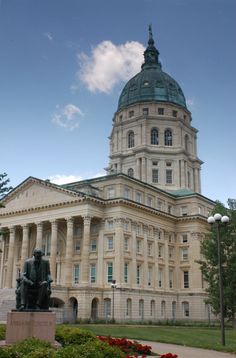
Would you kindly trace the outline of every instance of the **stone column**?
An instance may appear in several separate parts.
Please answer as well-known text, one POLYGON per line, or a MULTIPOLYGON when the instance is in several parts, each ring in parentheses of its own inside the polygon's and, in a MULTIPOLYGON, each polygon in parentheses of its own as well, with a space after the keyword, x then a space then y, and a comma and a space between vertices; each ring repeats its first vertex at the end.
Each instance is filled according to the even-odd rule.
POLYGON ((21 267, 23 268, 24 263, 25 261, 28 257, 28 251, 29 235, 29 228, 28 224, 27 224, 23 226, 23 237, 22 241, 21 258, 21 267))
POLYGON ((14 227, 10 227, 10 236, 8 254, 7 270, 6 279, 6 286, 7 288, 11 288, 12 286, 12 278, 14 259, 14 254, 15 236, 15 227, 13 226, 14 227))
POLYGON ((2 240, 2 253, 0 253, 1 257, 0 266, 0 288, 3 288, 3 266, 4 262, 5 248, 5 235, 3 235, 2 240))
POLYGON ((71 286, 72 284, 72 266, 73 246, 73 217, 72 219, 71 217, 66 219, 67 221, 67 228, 66 247, 65 259, 64 274, 64 284, 67 286, 71 286))
POLYGON ((103 220, 101 220, 99 230, 99 234, 97 248, 97 283, 99 286, 103 286, 104 282, 104 270, 103 272, 104 266, 104 231, 105 221, 103 220))
POLYGON ((81 258, 82 256, 81 265, 81 283, 87 285, 89 282, 89 257, 90 237, 90 230, 91 218, 90 216, 86 216, 82 219, 84 219, 84 228, 82 244, 82 253, 81 258))
POLYGON ((130 285, 133 289, 133 287, 137 287, 136 275, 137 271, 137 267, 136 252, 136 227, 137 223, 136 222, 132 222, 131 225, 131 254, 132 258, 130 274, 130 285))
POLYGON ((153 276, 154 280, 154 289, 157 289, 158 287, 158 270, 159 266, 158 264, 159 260, 158 255, 158 244, 159 238, 158 240, 159 232, 158 228, 154 228, 154 235, 155 239, 154 244, 154 263, 155 261, 154 268, 153 276))
POLYGON ((123 219, 121 218, 116 218, 115 221, 115 243, 114 241, 115 253, 114 265, 113 280, 114 278, 119 286, 121 282, 123 282, 123 275, 122 275, 124 268, 123 249, 124 236, 123 233, 123 219))
POLYGON ((144 258, 143 267, 143 278, 141 282, 142 282, 142 286, 145 287, 145 286, 149 287, 148 284, 148 244, 147 240, 148 232, 148 227, 149 226, 145 225, 143 227, 144 236, 143 245, 143 260, 144 258))
POLYGON ((140 174, 141 169, 140 166, 140 158, 137 158, 136 161, 136 171, 135 176, 137 179, 141 179, 140 174))
POLYGON ((142 159, 142 181, 146 182, 146 170, 147 172, 146 163, 146 159, 144 156, 142 159))
POLYGON ((165 249, 164 256, 164 265, 165 263, 164 272, 164 283, 163 287, 168 290, 169 288, 169 234, 170 234, 169 232, 165 232, 164 235, 165 242, 164 245, 164 251, 165 249))
POLYGON ((58 223, 56 220, 51 222, 51 240, 50 259, 50 265, 51 275, 54 282, 55 284, 56 276, 56 266, 57 248, 57 235, 58 227, 58 223))
POLYGON ((36 224, 37 231, 36 242, 36 248, 42 249, 42 245, 43 231, 43 224, 44 223, 40 222, 36 224))

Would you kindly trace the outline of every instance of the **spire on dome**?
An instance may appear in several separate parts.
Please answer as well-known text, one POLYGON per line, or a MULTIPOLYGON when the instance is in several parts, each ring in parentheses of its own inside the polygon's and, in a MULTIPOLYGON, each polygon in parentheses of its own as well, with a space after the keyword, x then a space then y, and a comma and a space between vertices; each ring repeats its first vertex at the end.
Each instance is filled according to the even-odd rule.
POLYGON ((148 29, 149 33, 148 45, 144 53, 144 58, 145 60, 143 66, 142 64, 142 69, 147 66, 151 66, 156 65, 161 68, 161 65, 158 59, 159 53, 159 52, 154 45, 154 41, 153 37, 152 28, 151 24, 150 24, 148 29))
POLYGON ((148 44, 149 46, 153 46, 154 44, 153 36, 152 31, 152 27, 150 23, 149 28, 149 37, 148 44))

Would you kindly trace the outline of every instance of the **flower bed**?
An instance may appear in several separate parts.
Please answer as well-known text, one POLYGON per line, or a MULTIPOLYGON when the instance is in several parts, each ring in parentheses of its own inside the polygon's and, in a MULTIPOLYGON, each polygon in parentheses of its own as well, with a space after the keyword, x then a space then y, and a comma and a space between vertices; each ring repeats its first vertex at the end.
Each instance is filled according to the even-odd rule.
POLYGON ((118 346, 123 352, 127 354, 125 358, 136 357, 140 355, 144 357, 151 354, 151 346, 145 345, 143 345, 136 341, 132 341, 124 338, 113 338, 109 336, 98 336, 98 338, 102 341, 107 343, 111 346, 118 346))
MULTIPOLYGON (((115 346, 118 347, 126 354, 126 358, 129 358, 141 356, 143 358, 147 356, 152 354, 152 350, 151 352, 152 347, 148 345, 143 345, 136 341, 129 340, 125 338, 113 338, 109 336, 97 336, 100 340, 107 343, 111 346, 115 346)), ((160 358, 178 358, 177 354, 167 353, 166 354, 160 355, 159 354, 160 358)))

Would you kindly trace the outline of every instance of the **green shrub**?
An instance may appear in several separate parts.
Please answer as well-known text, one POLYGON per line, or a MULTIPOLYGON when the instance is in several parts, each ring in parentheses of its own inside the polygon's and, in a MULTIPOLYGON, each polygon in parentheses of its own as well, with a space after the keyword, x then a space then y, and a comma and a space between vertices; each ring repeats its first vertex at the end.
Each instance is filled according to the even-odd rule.
POLYGON ((29 358, 33 357, 36 358, 50 358, 55 357, 55 351, 51 346, 49 342, 42 341, 36 338, 29 338, 27 339, 22 341, 14 344, 11 346, 6 348, 5 350, 9 355, 9 357, 14 358, 22 358, 20 357, 29 358))
POLYGON ((6 348, 0 348, 0 358, 11 358, 10 354, 6 348))
POLYGON ((56 329, 56 333, 55 338, 62 346, 66 346, 72 344, 79 344, 77 345, 83 344, 87 342, 92 342, 96 340, 96 336, 92 333, 88 331, 76 327, 64 326, 58 326, 56 329))
POLYGON ((119 350, 121 349, 111 347, 105 343, 98 341, 100 340, 96 340, 93 342, 89 341, 89 342, 79 345, 75 344, 59 349, 56 353, 56 358, 79 358, 77 357, 86 358, 123 358, 126 356, 119 350))
POLYGON ((5 335, 6 327, 5 325, 0 325, 0 340, 4 340, 5 339, 5 335))

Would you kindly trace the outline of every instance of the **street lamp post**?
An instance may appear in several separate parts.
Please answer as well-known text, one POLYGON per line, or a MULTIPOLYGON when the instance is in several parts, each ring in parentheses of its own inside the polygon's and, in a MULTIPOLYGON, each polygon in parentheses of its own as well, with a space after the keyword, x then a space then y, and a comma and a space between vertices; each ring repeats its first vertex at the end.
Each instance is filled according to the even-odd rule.
POLYGON ((112 288, 112 322, 113 324, 115 320, 114 319, 114 295, 115 297, 114 293, 117 286, 116 281, 117 280, 112 280, 111 286, 112 288))
POLYGON ((219 287, 220 307, 220 314, 221 334, 221 341, 222 345, 225 345, 225 336, 224 315, 224 303, 223 290, 222 269, 221 251, 220 232, 220 224, 226 224, 230 221, 228 216, 222 216, 221 214, 217 213, 213 216, 211 216, 207 218, 208 223, 212 225, 215 224, 216 228, 217 242, 218 262, 219 278, 219 287))

